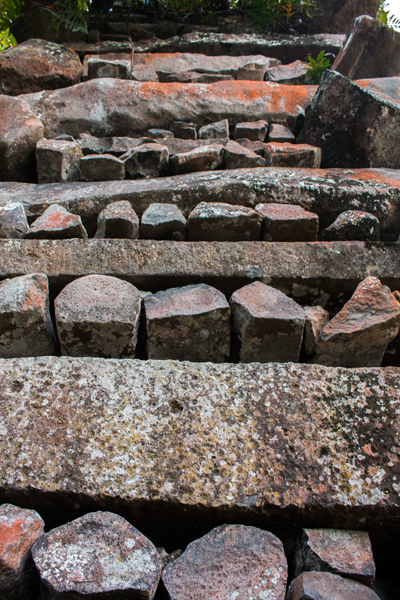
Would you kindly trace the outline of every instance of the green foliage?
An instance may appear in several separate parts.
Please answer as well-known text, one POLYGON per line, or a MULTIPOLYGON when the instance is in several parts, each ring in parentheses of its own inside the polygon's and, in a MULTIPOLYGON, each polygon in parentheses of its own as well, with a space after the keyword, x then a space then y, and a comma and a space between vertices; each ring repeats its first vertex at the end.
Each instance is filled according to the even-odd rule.
POLYGON ((61 27, 63 27, 72 32, 82 32, 87 33, 87 21, 90 4, 90 0, 55 0, 53 5, 49 6, 44 6, 51 14, 53 18, 53 23, 57 33, 61 27))
POLYGON ((330 68, 330 61, 327 54, 322 49, 315 60, 309 55, 306 65, 308 69, 308 72, 304 79, 304 83, 309 84, 318 85, 326 69, 330 68))
POLYGON ((16 44, 15 38, 11 35, 10 31, 10 27, 14 21, 18 16, 20 12, 20 4, 19 0, 0 0, 0 51, 8 47, 16 44))
POLYGON ((388 4, 387 0, 381 0, 381 2, 378 13, 377 18, 381 23, 396 30, 400 30, 400 19, 389 13, 388 8, 388 4))
POLYGON ((288 29, 300 17, 312 18, 312 9, 316 6, 313 0, 251 0, 249 11, 250 18, 255 26, 259 27, 262 31, 267 32, 276 29, 288 29))

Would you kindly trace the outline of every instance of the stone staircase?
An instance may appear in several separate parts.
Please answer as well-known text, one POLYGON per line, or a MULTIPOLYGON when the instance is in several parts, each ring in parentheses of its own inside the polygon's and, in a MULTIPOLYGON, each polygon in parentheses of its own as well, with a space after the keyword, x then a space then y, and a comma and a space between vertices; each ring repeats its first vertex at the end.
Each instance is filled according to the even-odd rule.
MULTIPOLYGON (((234 168, 217 168, 174 174, 165 169, 156 177, 103 180, 104 162, 93 181, 67 180, 69 143, 79 148, 78 165, 89 155, 127 163, 121 151, 109 154, 111 146, 129 138, 131 156, 138 138, 150 146, 193 141, 172 137, 171 122, 190 123, 196 137, 200 127, 228 119, 227 138, 208 138, 195 151, 218 147, 222 157, 240 122, 264 121, 286 126, 297 136, 317 87, 236 79, 239 66, 229 59, 259 55, 289 64, 321 49, 337 54, 344 36, 331 34, 268 38, 247 34, 191 33, 170 39, 135 42, 135 64, 151 65, 158 78, 181 63, 180 71, 213 71, 213 56, 234 79, 210 84, 94 78, 79 84, 0 97, 5 114, 22 110, 40 137, 51 139, 50 152, 42 163, 32 161, 32 141, 16 133, 12 145, 3 131, 4 169, 0 176, 0 251, 0 357, 0 397, 0 501, 39 512, 48 531, 92 511, 110 511, 124 517, 153 542, 171 554, 224 523, 249 525, 272 533, 282 541, 289 567, 288 585, 294 577, 295 545, 304 528, 367 531, 377 567, 376 594, 363 587, 342 592, 350 599, 397 598, 400 519, 399 485, 400 381, 399 295, 400 285, 400 170, 367 164, 358 168, 331 165, 320 168, 280 165, 234 168), (285 325, 275 325, 286 301, 302 307, 321 306, 332 326, 342 319, 330 360, 316 358, 324 329, 309 318, 308 341, 314 336, 314 351, 305 352, 305 314, 302 323, 296 362, 271 362, 257 349, 252 360, 239 362, 238 343, 256 347, 266 319, 269 334, 260 345, 293 345, 287 330, 294 323, 284 314, 285 325), (267 222, 258 209, 259 205, 297 206, 314 215, 320 231, 311 239, 303 239, 304 222, 296 216, 293 234, 280 239, 263 232, 267 222), (175 205, 187 227, 181 238, 145 239, 143 214, 154 204, 175 205), (138 224, 134 240, 95 236, 102 211, 120 201, 129 202, 138 224), (236 316, 232 295, 255 282, 278 296, 268 318, 261 300, 242 319, 236 316), (380 221, 376 237, 358 227, 325 239, 324 232, 345 211, 364 211, 380 221), (72 295, 67 309, 68 341, 62 337, 58 303, 68 286, 89 275, 111 278, 72 295), (140 291, 133 319, 115 334, 127 301, 107 290, 113 279, 140 291), (246 226, 234 238, 234 211, 242 206, 259 217, 259 233, 246 237, 246 226), (201 202, 213 211, 207 235, 192 241, 193 213, 201 202), (45 221, 36 239, 29 239, 33 223, 56 204, 64 211, 45 221), (22 234, 8 214, 20 202, 28 219, 22 234), (208 307, 211 290, 222 300, 225 321, 208 307), (175 360, 174 347, 184 342, 197 360, 175 360), (82 234, 69 234, 62 219, 78 216, 82 234), (228 204, 231 237, 221 237, 225 224, 217 209, 228 204), (122 350, 123 329, 137 339, 136 350, 122 350), (212 360, 213 338, 228 348, 224 358, 212 360), (53 356, 39 350, 43 333, 52 337, 53 356), (78 140, 82 133, 100 139, 83 152, 78 140), (37 273, 46 275, 42 291, 24 277, 37 273), (155 307, 157 335, 150 328, 150 298, 155 307), (175 289, 191 287, 182 300, 174 300, 175 289), (37 184, 37 169, 55 179, 37 184), (21 150, 8 164, 8 145, 21 150), (378 343, 385 344, 379 360, 372 352, 378 343), (117 343, 111 355, 104 350, 112 337, 117 343), (357 288, 362 296, 355 308, 350 308, 357 288), (383 294, 392 304, 383 318, 383 294), (364 281, 382 293, 362 291, 364 281), (107 152, 93 150, 96 144, 109 144, 107 152), (206 317, 199 334, 196 326, 200 314, 206 317), (151 128, 165 132, 148 140, 151 128), (351 356, 362 355, 361 364, 351 364, 351 356), (245 329, 250 319, 255 319, 254 329, 245 329), (165 349, 157 361, 157 344, 165 349), (201 286, 207 298, 195 296, 201 286)), ((91 56, 134 64, 129 43, 104 40, 96 44, 76 43, 69 45, 86 65, 91 56)), ((156 598, 189 598, 190 585, 175 593, 168 573, 156 593, 156 598)), ((296 600, 307 597, 284 588, 253 597, 296 600)), ((46 586, 48 598, 75 597, 70 590, 46 586)), ((251 153, 265 160, 268 132, 251 153)), ((349 571, 307 565, 300 570, 331 571, 347 578, 349 571)), ((186 152, 173 152, 168 145, 169 163, 186 152)), ((247 598, 251 596, 218 595, 214 598, 247 598)), ((35 585, 23 597, 35 598, 35 585)))

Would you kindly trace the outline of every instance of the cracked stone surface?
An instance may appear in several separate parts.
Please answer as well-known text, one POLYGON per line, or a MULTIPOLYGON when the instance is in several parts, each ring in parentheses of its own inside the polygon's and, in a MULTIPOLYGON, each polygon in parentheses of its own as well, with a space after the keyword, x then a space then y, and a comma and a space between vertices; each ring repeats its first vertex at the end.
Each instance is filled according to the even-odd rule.
POLYGON ((287 600, 344 600, 379 600, 377 594, 367 587, 357 582, 346 579, 330 573, 304 572, 292 582, 288 589, 287 600))

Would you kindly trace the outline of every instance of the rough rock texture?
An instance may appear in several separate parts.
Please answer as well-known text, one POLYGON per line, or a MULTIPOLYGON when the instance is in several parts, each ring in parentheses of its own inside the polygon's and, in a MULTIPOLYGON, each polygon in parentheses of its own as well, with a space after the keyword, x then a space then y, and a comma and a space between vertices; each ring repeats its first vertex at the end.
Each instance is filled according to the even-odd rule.
POLYGON ((14 47, 4 50, 0 55, 0 93, 14 95, 50 90, 73 85, 79 83, 82 73, 82 65, 76 53, 60 45, 37 39, 31 39, 14 47))
POLYGON ((87 238, 87 234, 81 220, 80 216, 70 213, 62 207, 56 204, 52 204, 41 216, 33 222, 25 237, 28 239, 60 239, 83 238, 87 238))
POLYGON ((292 582, 288 589, 287 600, 379 600, 377 594, 367 587, 357 582, 329 573, 309 572, 303 573, 292 582))
POLYGON ((186 220, 181 211, 173 204, 152 203, 149 207, 143 214, 141 222, 141 237, 147 239, 153 239, 164 240, 173 239, 177 241, 181 241, 185 239, 186 227, 186 220))
POLYGON ((271 600, 284 600, 286 591, 287 571, 287 563, 282 542, 272 534, 257 528, 243 525, 221 525, 190 544, 183 554, 165 568, 162 575, 162 579, 171 600, 200 600, 206 598, 221 600, 228 598, 248 598, 254 596, 271 600))
POLYGON ((263 81, 265 78, 265 74, 268 69, 268 65, 264 64, 257 63, 253 63, 249 62, 249 63, 238 69, 236 77, 237 80, 258 81, 263 81))
POLYGON ((21 202, 9 202, 0 208, 0 238, 7 238, 16 239, 23 238, 28 231, 29 227, 24 207, 21 202))
POLYGON ((126 171, 125 170, 126 165, 124 161, 111 154, 105 154, 101 155, 88 155, 81 158, 80 165, 80 176, 83 181, 107 181, 120 180, 125 178, 126 171))
POLYGON ((188 240, 193 241, 205 240, 208 241, 232 241, 259 240, 260 238, 263 219, 261 215, 249 207, 231 205, 226 203, 208 203, 202 202, 189 214, 188 221, 188 240))
POLYGON ((217 122, 211 123, 203 126, 199 128, 198 135, 199 139, 227 138, 229 138, 229 123, 227 119, 217 122))
POLYGON ((188 152, 180 154, 175 154, 170 161, 170 172, 174 174, 179 174, 197 171, 205 171, 214 170, 222 167, 224 147, 220 144, 206 144, 208 145, 200 146, 188 152))
POLYGON ((135 352, 141 305, 140 293, 137 288, 128 282, 113 277, 98 275, 90 275, 78 279, 67 285, 57 297, 54 302, 57 331, 62 355, 77 356, 99 356, 119 358, 124 357, 133 357, 135 352))
POLYGON ((39 586, 39 577, 34 567, 31 555, 31 547, 38 537, 42 535, 44 530, 44 525, 43 521, 37 512, 19 508, 10 504, 0 504, 0 593, 2 600, 36 600, 39 586))
POLYGON ((182 139, 189 139, 193 140, 197 139, 197 130, 195 124, 191 122, 179 121, 173 121, 170 125, 170 129, 175 137, 182 139))
POLYGON ((343 298, 350 298, 359 282, 371 274, 380 277, 382 281, 393 289, 400 289, 400 243, 368 246, 361 242, 266 243, 254 242, 182 242, 178 245, 171 241, 137 240, 77 240, 61 241, 39 240, 0 240, 2 272, 11 277, 38 270, 44 272, 59 289, 74 278, 94 273, 119 277, 129 281, 140 289, 154 291, 198 281, 217 286, 228 296, 241 286, 258 279, 283 291, 302 304, 320 303, 335 314, 343 305, 343 298), (338 297, 338 289, 343 296, 338 297))
POLYGON ((310 356, 315 352, 316 346, 316 342, 321 331, 329 320, 329 314, 322 306, 304 306, 303 309, 305 313, 305 326, 303 339, 304 351, 306 356, 310 356))
POLYGON ((273 81, 282 84, 301 85, 304 81, 305 77, 308 72, 307 66, 301 60, 297 60, 292 63, 278 66, 268 69, 266 76, 266 81, 273 81))
POLYGON ((278 290, 257 281, 238 290, 230 297, 230 304, 232 312, 233 329, 236 336, 236 352, 239 362, 296 362, 299 358, 305 322, 305 313, 301 306, 278 290))
POLYGON ((82 151, 78 143, 73 141, 55 140, 44 139, 37 142, 36 147, 36 157, 39 183, 47 183, 62 182, 78 180, 80 176, 80 160, 82 156, 82 151))
POLYGON ((47 277, 41 273, 32 274, 4 280, 0 285, 0 313, 1 317, 0 334, 0 357, 5 358, 32 356, 43 356, 55 354, 55 345, 54 332, 49 309, 49 290, 47 277))
POLYGON ((226 55, 210 57, 200 53, 180 52, 155 52, 153 53, 135 53, 134 58, 134 64, 139 65, 152 66, 156 72, 169 73, 181 73, 191 71, 196 71, 200 73, 207 73, 227 75, 235 75, 238 69, 248 63, 257 63, 266 65, 267 68, 274 66, 280 62, 275 59, 269 58, 263 55, 237 56, 232 56, 226 55))
POLYGON ((139 238, 139 220, 135 212, 128 201, 119 201, 108 205, 99 215, 97 225, 96 238, 135 239, 139 238))
POLYGON ((235 139, 244 138, 255 141, 259 140, 263 142, 268 132, 269 125, 267 121, 263 120, 257 120, 259 121, 244 122, 236 124, 235 129, 234 135, 235 139))
POLYGON ((370 213, 363 211, 355 211, 346 211, 340 214, 334 222, 327 228, 321 232, 321 239, 328 241, 347 240, 359 240, 363 241, 372 240, 378 240, 380 233, 380 224, 378 219, 370 213))
POLYGON ((3 498, 26 499, 25 490, 34 490, 37 507, 46 519, 49 509, 54 517, 65 520, 66 512, 77 514, 91 506, 102 506, 104 510, 123 510, 129 521, 138 523, 154 543, 178 548, 189 541, 195 525, 201 525, 200 533, 210 531, 210 522, 250 519, 262 528, 273 521, 275 529, 288 522, 293 534, 293 522, 304 523, 304 516, 318 528, 328 518, 334 528, 354 528, 368 520, 368 528, 378 542, 382 537, 382 516, 397 541, 399 528, 399 448, 400 411, 398 387, 399 369, 334 369, 314 365, 204 364, 150 361, 56 358, 1 361, 0 395, 2 400, 0 450, 0 490, 3 498), (350 436, 348 425, 349 413, 353 421, 350 436))
POLYGON ((361 79, 400 76, 400 32, 386 26, 377 20, 365 15, 361 15, 355 19, 348 31, 342 47, 332 65, 332 69, 351 79, 361 79))
POLYGON ((0 123, 0 181, 36 181, 36 162, 35 155, 36 143, 43 138, 43 124, 34 114, 25 102, 17 98, 13 98, 3 95, 0 99, 0 112, 1 116, 0 123))
POLYGON ((150 143, 137 146, 121 157, 125 164, 126 176, 133 179, 138 178, 150 178, 160 176, 168 166, 169 158, 169 152, 167 146, 162 146, 157 143, 150 143))
POLYGON ((148 130, 147 134, 150 138, 155 139, 165 139, 174 138, 174 135, 172 131, 164 129, 156 128, 152 128, 148 130))
POLYGON ((41 577, 42 591, 48 599, 63 597, 81 597, 89 600, 104 597, 119 597, 129 600, 153 600, 161 574, 162 564, 156 548, 152 542, 127 521, 116 514, 98 511, 87 514, 67 524, 52 530, 40 537, 34 545, 32 551, 33 559, 41 577))
POLYGON ((227 81, 236 79, 230 75, 224 75, 212 73, 199 73, 196 71, 190 71, 188 72, 184 72, 169 74, 163 74, 163 78, 160 73, 160 80, 169 83, 173 82, 188 83, 201 83, 208 84, 215 83, 221 81, 227 81))
POLYGON ((224 146, 223 157, 225 169, 249 168, 253 168, 265 166, 265 160, 260 156, 251 150, 232 140, 224 146))
POLYGON ((308 27, 313 31, 318 32, 345 33, 348 29, 354 19, 360 15, 370 15, 376 18, 380 4, 380 0, 317 0, 316 7, 313 11, 313 18, 308 27))
POLYGON ((393 99, 387 98, 375 90, 369 91, 367 87, 363 88, 335 71, 327 70, 324 75, 310 107, 306 114, 305 124, 297 141, 320 147, 322 152, 322 167, 332 166, 349 168, 377 167, 400 169, 400 143, 399 139, 400 123, 400 104, 396 104, 393 99))
POLYGON ((295 137, 291 130, 283 125, 272 123, 269 130, 268 135, 267 142, 295 142, 295 137))
POLYGON ((150 66, 138 66, 134 65, 132 68, 132 72, 131 77, 134 81, 150 81, 155 82, 159 81, 158 76, 154 69, 150 66))
POLYGON ((271 204, 259 204, 254 208, 263 216, 262 239, 277 242, 284 241, 288 242, 301 241, 316 241, 318 233, 319 221, 318 215, 308 211, 297 205, 290 206, 282 204, 269 203, 271 204))
POLYGON ((153 143, 153 139, 150 137, 130 138, 125 136, 121 137, 96 137, 86 133, 79 135, 78 142, 82 150, 84 155, 93 154, 111 154, 119 157, 137 146, 147 143, 153 143))
POLYGON ((266 160, 266 165, 276 167, 293 167, 314 168, 318 169, 321 165, 321 149, 318 147, 312 146, 308 144, 299 144, 270 142, 265 144, 264 149, 264 156, 266 160))
POLYGON ((91 79, 107 77, 119 79, 132 79, 132 70, 130 60, 106 60, 103 58, 90 57, 87 61, 87 78, 91 79))
POLYGON ((295 577, 305 571, 328 571, 332 573, 357 580, 366 585, 371 586, 375 578, 375 564, 368 532, 362 531, 340 530, 331 529, 303 529, 301 540, 296 552, 295 561, 295 577))
POLYGON ((230 350, 230 309, 225 297, 221 292, 210 286, 203 284, 199 284, 166 290, 145 297, 144 301, 147 335, 147 354, 149 359, 173 359, 200 362, 206 361, 223 362, 229 358, 230 350))
MULTIPOLYGON (((66 208, 83 217, 85 224, 91 223, 94 231, 98 215, 108 203, 120 200, 129 200, 139 217, 153 201, 176 204, 186 216, 200 201, 223 202, 229 197, 230 202, 254 208, 259 203, 273 202, 300 206, 319 215, 321 228, 327 227, 345 210, 364 210, 378 217, 382 225, 381 240, 398 240, 400 227, 400 171, 371 169, 353 170, 331 169, 324 170, 271 168, 254 168, 206 173, 200 173, 146 180, 99 183, 81 183, 42 185, 38 186, 18 183, 0 183, 0 205, 13 201, 23 201, 29 218, 35 218, 41 215, 47 207, 55 201, 66 208)), ((166 145, 177 140, 162 140, 166 145)), ((191 140, 182 141, 191 144, 191 140)))
POLYGON ((145 83, 111 79, 94 79, 66 89, 20 96, 45 125, 45 135, 52 138, 62 133, 74 135, 84 132, 99 136, 122 135, 129 136, 140 135, 150 127, 168 127, 172 121, 192 121, 197 125, 202 125, 207 118, 213 122, 227 117, 232 124, 242 121, 269 119, 285 124, 294 122, 310 103, 315 92, 315 86, 281 86, 266 82, 226 81, 205 86, 204 84, 181 84, 145 83))
POLYGON ((333 366, 359 367, 372 366, 380 366, 388 343, 394 339, 399 331, 400 319, 400 304, 387 286, 383 286, 377 277, 367 277, 357 288, 353 295, 338 314, 324 327, 320 334, 317 344, 315 362, 333 366))

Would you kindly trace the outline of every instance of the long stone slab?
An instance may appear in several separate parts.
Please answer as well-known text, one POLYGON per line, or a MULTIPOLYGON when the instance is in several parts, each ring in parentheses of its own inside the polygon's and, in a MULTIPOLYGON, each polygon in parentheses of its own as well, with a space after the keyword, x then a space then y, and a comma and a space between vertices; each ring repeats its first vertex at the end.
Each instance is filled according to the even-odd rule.
POLYGON ((53 138, 63 133, 77 136, 81 133, 90 133, 97 136, 128 136, 143 135, 149 128, 156 127, 168 128, 172 121, 193 122, 201 127, 208 119, 213 122, 228 118, 232 126, 240 121, 264 119, 294 127, 297 119, 310 104, 317 86, 290 86, 276 84, 272 82, 226 81, 210 84, 191 84, 130 81, 118 79, 100 78, 58 90, 26 94, 20 96, 43 123, 46 137, 53 138))
POLYGON ((94 234, 98 214, 110 203, 119 200, 128 200, 139 215, 153 202, 175 203, 187 215, 200 202, 225 202, 253 207, 260 202, 278 202, 298 205, 319 215, 321 229, 330 225, 341 212, 352 209, 371 212, 379 218, 382 226, 382 240, 397 240, 400 229, 400 170, 374 169, 297 169, 261 168, 206 172, 144 180, 88 183, 80 182, 41 185, 14 183, 0 183, 0 206, 12 200, 23 202, 30 220, 40 216, 49 205, 55 202, 81 216, 89 232, 94 234))
MULTIPOLYGON (((173 37, 166 40, 154 39, 143 40, 134 43, 134 50, 139 53, 144 52, 178 52, 201 53, 213 56, 224 55, 237 56, 258 54, 279 59, 283 62, 288 63, 298 60, 306 60, 310 54, 315 58, 321 50, 337 55, 345 36, 344 34, 285 35, 278 35, 266 36, 254 34, 233 34, 197 32, 173 37)), ((132 45, 128 42, 116 42, 108 41, 90 45, 82 42, 68 43, 69 47, 81 55, 114 52, 132 52, 132 45)))
POLYGON ((293 534, 298 525, 364 528, 383 537, 382 516, 387 532, 399 532, 400 512, 400 369, 350 369, 292 364, 269 364, 225 365, 176 362, 48 357, 0 360, 0 502, 10 502, 37 509, 50 524, 95 508, 113 510, 126 516, 155 542, 171 546, 210 528, 210 522, 250 522, 279 532, 288 526, 293 534))
POLYGON ((358 284, 369 275, 376 276, 393 290, 400 289, 400 244, 396 243, 367 246, 362 242, 273 243, 261 242, 177 242, 142 240, 108 240, 92 239, 59 241, 47 240, 0 240, 0 277, 11 277, 34 272, 43 272, 49 276, 51 287, 58 291, 67 283, 78 277, 94 273, 119 277, 129 281, 141 289, 155 291, 176 286, 202 282, 215 286, 229 296, 236 289, 257 279, 289 294, 303 304, 321 302, 330 308, 338 310, 352 294, 358 284))

